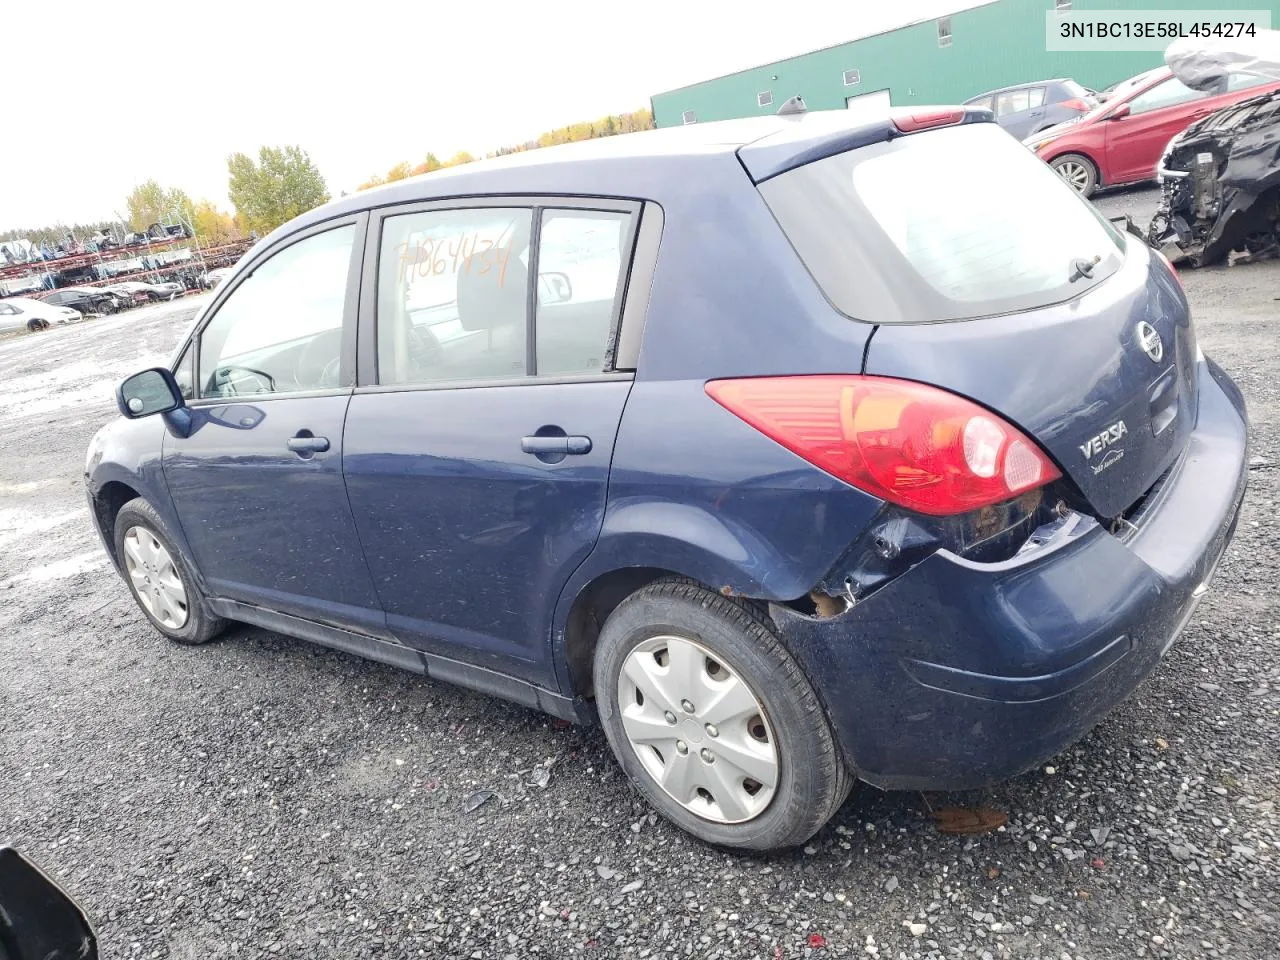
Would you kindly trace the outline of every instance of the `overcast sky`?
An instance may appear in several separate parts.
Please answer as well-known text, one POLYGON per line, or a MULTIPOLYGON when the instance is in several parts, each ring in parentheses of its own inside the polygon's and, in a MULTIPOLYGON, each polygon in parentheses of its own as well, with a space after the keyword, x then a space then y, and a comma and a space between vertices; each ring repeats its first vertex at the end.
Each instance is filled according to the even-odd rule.
POLYGON ((645 107, 654 93, 973 5, 962 0, 793 0, 783 5, 746 0, 642 0, 632 3, 573 0, 282 2, 275 0, 215 0, 211 2, 62 0, 55 4, 9 3, 1 16, 7 39, 1 75, 5 135, 0 141, 0 229, 110 218, 133 186, 151 177, 228 208, 226 155, 237 150, 255 156, 260 145, 298 144, 310 153, 335 196, 402 160, 420 161, 429 150, 443 158, 465 148, 477 155, 571 123, 645 107))

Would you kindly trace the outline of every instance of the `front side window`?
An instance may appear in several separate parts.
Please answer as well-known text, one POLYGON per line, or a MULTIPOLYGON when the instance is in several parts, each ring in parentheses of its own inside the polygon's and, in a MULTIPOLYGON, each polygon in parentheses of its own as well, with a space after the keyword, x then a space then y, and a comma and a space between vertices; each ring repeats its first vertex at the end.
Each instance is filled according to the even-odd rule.
POLYGON ((1193 101, 1208 96, 1206 92, 1190 88, 1173 76, 1134 97, 1130 102, 1130 115, 1136 115, 1193 101))
POLYGON ((199 373, 200 394, 204 397, 228 397, 337 388, 345 303, 355 226, 344 226, 305 238, 289 246, 256 267, 220 306, 200 336, 199 373))
POLYGON ((631 219, 628 213, 547 208, 542 214, 538 260, 539 279, 535 329, 537 375, 550 376, 603 372, 621 293, 622 267, 631 219))
POLYGON ((529 250, 533 211, 526 208, 481 208, 420 212, 386 218, 380 245, 377 328, 379 383, 396 384, 518 377, 526 375, 529 250))

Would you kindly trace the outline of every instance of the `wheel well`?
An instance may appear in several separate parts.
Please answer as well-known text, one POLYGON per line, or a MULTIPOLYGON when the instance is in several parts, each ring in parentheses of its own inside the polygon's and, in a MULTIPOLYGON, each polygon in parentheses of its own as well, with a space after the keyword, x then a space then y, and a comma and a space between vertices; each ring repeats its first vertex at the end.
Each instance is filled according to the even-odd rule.
POLYGON ((656 580, 680 576, 662 568, 636 567, 612 571, 593 580, 577 595, 569 614, 565 630, 565 651, 573 691, 576 696, 589 697, 593 695, 593 660, 600 629, 614 609, 627 597, 656 580))
POLYGON ((116 517, 124 505, 140 495, 132 488, 121 481, 110 481, 101 488, 93 499, 93 506, 95 517, 101 531, 109 553, 118 566, 119 560, 115 553, 114 532, 116 517))

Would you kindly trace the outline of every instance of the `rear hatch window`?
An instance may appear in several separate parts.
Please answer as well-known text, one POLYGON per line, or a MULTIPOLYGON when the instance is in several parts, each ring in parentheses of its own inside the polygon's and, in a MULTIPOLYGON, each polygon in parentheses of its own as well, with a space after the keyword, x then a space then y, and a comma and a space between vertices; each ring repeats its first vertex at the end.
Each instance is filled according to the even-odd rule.
POLYGON ((1124 245, 1118 232, 1044 163, 993 123, 974 123, 904 136, 811 162, 761 183, 759 189, 780 225, 830 302, 848 317, 878 323, 929 322, 969 319, 1037 308, 1073 299, 1113 275, 1122 262, 1124 245))

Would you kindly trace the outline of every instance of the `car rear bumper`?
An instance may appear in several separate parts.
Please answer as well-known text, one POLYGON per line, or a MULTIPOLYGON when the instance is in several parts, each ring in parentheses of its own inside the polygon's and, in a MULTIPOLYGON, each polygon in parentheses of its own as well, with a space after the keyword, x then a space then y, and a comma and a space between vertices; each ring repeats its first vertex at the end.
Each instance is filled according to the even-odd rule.
POLYGON ((949 790, 975 788, 1027 771, 1081 737, 1153 671, 1190 618, 1234 532, 1247 477, 1247 430, 1243 398, 1233 383, 1209 362, 1201 362, 1199 419, 1184 454, 1136 515, 1127 536, 1115 536, 1084 517, 1075 531, 1035 552, 1000 563, 983 565, 941 550, 871 596, 836 617, 820 620, 777 605, 770 608, 780 631, 822 694, 849 762, 863 779, 886 788, 949 790))

